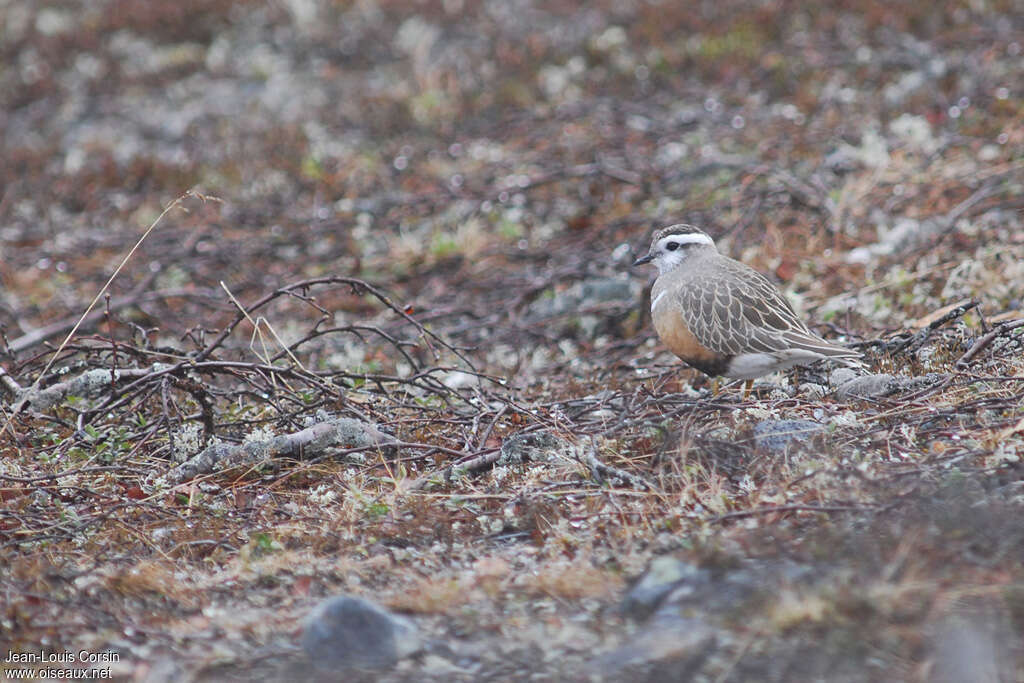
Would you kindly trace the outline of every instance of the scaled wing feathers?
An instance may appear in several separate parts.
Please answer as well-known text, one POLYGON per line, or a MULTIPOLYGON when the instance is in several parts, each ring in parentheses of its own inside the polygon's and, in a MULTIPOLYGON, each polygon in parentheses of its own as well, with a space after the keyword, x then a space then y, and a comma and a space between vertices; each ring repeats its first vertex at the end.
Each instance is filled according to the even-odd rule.
POLYGON ((672 289, 685 323, 700 343, 716 353, 735 356, 743 353, 760 352, 768 353, 796 349, 833 357, 858 357, 858 352, 833 345, 811 332, 797 316, 790 305, 766 278, 739 262, 717 256, 699 268, 689 268, 672 289))

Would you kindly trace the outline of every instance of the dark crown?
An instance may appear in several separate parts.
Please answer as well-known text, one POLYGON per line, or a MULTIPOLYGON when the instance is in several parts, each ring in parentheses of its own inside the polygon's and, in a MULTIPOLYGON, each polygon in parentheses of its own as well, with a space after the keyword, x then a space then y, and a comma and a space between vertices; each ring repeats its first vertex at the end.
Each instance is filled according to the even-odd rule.
POLYGON ((696 234, 707 235, 706 232, 692 225, 686 224, 676 224, 661 229, 656 232, 653 237, 653 241, 656 242, 667 236, 674 235, 689 235, 696 234))

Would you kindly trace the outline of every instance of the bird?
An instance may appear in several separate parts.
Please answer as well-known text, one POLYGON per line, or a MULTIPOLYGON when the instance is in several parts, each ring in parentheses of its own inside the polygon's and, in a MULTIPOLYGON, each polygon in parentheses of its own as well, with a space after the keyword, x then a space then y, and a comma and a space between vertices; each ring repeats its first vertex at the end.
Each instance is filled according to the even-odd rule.
POLYGON ((635 260, 634 267, 653 262, 659 271, 651 292, 651 310, 653 325, 660 339, 680 359, 713 379, 719 376, 746 381, 744 400, 748 397, 754 379, 778 371, 828 358, 848 364, 861 356, 858 352, 829 342, 809 330, 776 286, 756 270, 719 252, 713 239, 703 230, 689 224, 677 224, 655 231, 648 254, 635 260))

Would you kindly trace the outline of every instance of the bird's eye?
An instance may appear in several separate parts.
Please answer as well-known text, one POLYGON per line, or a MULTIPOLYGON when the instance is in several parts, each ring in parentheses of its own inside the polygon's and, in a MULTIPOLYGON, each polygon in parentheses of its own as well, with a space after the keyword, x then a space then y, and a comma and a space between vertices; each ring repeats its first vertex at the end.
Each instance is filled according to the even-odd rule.
POLYGON ((670 242, 666 244, 666 249, 669 251, 674 251, 678 249, 680 245, 679 243, 675 242, 670 242))

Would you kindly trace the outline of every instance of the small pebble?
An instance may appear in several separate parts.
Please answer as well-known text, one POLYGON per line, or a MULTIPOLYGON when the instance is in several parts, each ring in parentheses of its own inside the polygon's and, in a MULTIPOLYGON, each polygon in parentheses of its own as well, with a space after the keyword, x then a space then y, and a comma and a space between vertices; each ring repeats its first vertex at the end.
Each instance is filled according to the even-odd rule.
POLYGON ((889 374, 874 374, 857 377, 843 383, 836 388, 834 393, 836 400, 845 401, 886 396, 899 390, 901 385, 899 378, 889 374))
POLYGON ((307 619, 302 640, 302 647, 317 668, 327 671, 342 669, 387 669, 393 667, 400 659, 421 650, 423 645, 415 625, 408 619, 394 614, 367 600, 353 596, 341 595, 326 600, 313 609, 307 619))

